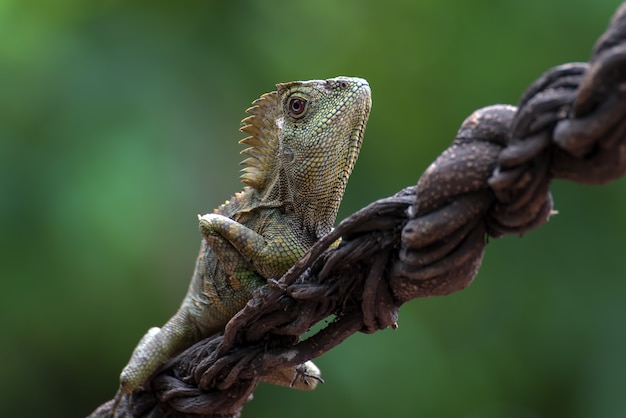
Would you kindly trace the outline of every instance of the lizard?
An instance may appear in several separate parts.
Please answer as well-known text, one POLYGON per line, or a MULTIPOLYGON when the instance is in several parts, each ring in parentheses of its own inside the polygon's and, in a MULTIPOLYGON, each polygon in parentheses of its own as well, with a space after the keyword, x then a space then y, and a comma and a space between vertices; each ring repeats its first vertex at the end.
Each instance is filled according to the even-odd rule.
MULTIPOLYGON (((188 290, 177 312, 161 328, 153 327, 141 339, 120 376, 120 391, 130 394, 144 385, 164 363, 202 339, 223 331, 227 323, 268 281, 280 278, 317 240, 331 231, 350 175, 358 157, 371 107, 371 90, 366 80, 352 77, 337 77, 325 80, 298 81, 276 84, 276 90, 261 96, 245 111, 250 115, 242 120, 241 131, 249 135, 238 142, 247 146, 241 153, 247 156, 241 176, 245 188, 212 212, 198 217, 202 243, 188 290)), ((309 360, 297 373, 304 378, 296 379, 296 369, 273 371, 259 380, 305 390, 313 389, 321 379, 319 369, 309 360)))

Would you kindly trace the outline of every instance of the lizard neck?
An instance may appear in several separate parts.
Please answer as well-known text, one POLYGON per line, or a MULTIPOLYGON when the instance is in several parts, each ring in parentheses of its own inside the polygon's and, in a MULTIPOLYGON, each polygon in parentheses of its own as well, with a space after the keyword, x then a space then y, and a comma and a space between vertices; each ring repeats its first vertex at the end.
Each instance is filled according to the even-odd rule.
POLYGON ((325 199, 318 196, 311 195, 306 188, 286 172, 284 168, 279 166, 275 175, 270 177, 272 179, 263 190, 253 189, 256 197, 252 200, 256 201, 255 207, 275 208, 280 207, 286 211, 294 214, 294 219, 298 220, 302 228, 318 239, 330 232, 336 216, 340 198, 334 199, 338 202, 329 202, 330 194, 325 199))

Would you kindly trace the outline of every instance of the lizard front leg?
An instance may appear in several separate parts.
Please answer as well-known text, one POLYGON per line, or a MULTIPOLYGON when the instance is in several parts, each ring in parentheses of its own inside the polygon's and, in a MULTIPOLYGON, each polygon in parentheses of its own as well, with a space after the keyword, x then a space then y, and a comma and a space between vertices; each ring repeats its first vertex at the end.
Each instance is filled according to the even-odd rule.
MULTIPOLYGON (((269 238, 225 216, 212 213, 203 216, 199 216, 200 230, 211 247, 218 255, 220 259, 226 259, 233 256, 227 253, 224 257, 220 257, 220 252, 228 252, 229 248, 234 247, 260 275, 266 278, 280 278, 303 254, 306 250, 297 240, 292 232, 285 229, 281 230, 268 226, 267 230, 272 230, 272 234, 269 238), (228 248, 224 247, 225 241, 229 244, 228 248)), ((229 266, 225 265, 225 269, 229 271, 229 266)))

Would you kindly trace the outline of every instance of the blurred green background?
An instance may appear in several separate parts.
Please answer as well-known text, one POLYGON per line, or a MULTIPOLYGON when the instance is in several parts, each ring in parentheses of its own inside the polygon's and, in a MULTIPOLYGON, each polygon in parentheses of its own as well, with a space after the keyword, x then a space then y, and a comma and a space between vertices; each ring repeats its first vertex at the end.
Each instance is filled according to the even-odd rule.
MULTIPOLYGON (((619 3, 615 1, 550 0, 348 1, 161 1, 1 0, 0 5, 0 277, 1 357, 0 408, 4 417, 81 417, 115 394, 119 372, 148 327, 162 324, 176 309, 185 292, 199 245, 196 214, 208 212, 239 189, 238 125, 248 104, 279 82, 350 74, 368 79, 373 91, 373 108, 361 155, 349 184, 339 218, 415 182, 423 170, 452 140, 462 120, 476 108, 495 103, 516 103, 526 86, 548 68, 565 62, 584 61, 619 3)), ((356 416, 492 418, 579 417, 626 417, 626 266, 624 262, 626 183, 622 180, 598 188, 555 182, 553 192, 559 214, 545 226, 524 236, 492 240, 474 285, 448 297, 411 301, 400 312, 399 330, 355 336, 318 360, 327 383, 310 394, 262 384, 245 410, 244 417, 285 417, 356 416)))

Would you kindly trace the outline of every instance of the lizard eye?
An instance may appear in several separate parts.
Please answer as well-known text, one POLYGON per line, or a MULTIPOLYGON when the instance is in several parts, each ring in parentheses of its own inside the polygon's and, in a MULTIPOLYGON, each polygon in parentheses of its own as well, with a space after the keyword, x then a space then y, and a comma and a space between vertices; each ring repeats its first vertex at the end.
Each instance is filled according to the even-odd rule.
POLYGON ((295 117, 298 117, 303 114, 307 104, 307 101, 303 99, 299 98, 291 98, 288 102, 288 109, 291 115, 295 117))

